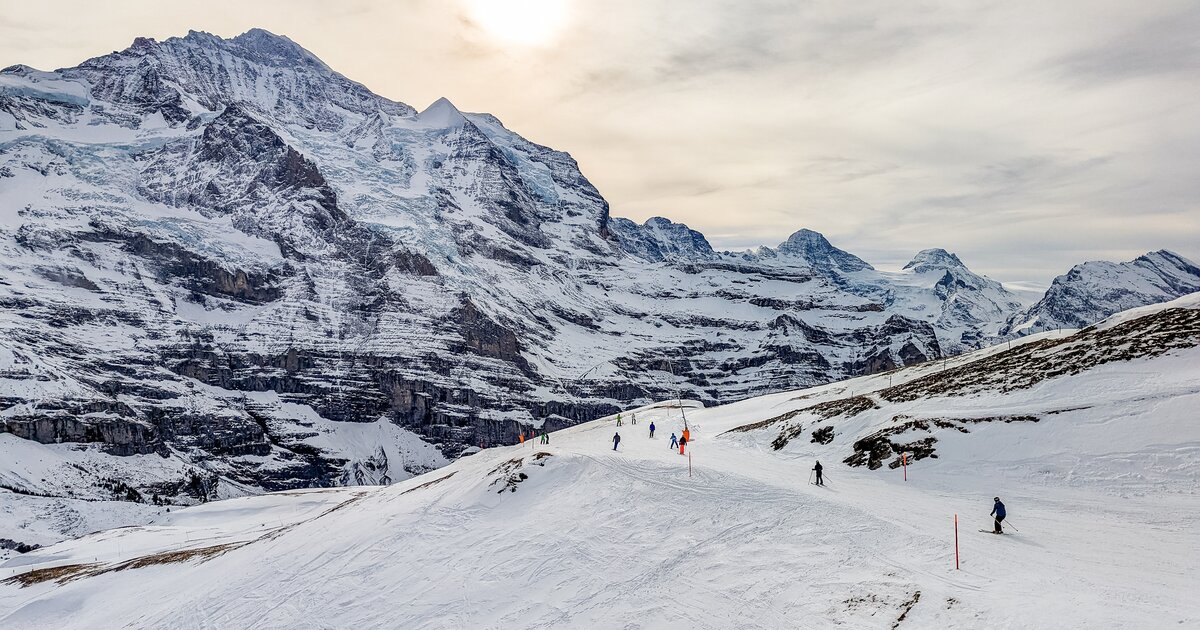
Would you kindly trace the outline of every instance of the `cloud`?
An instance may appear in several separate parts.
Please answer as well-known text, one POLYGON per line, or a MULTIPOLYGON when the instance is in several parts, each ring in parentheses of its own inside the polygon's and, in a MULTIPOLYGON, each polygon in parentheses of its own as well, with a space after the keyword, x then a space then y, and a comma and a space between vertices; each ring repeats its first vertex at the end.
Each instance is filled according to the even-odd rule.
POLYGON ((1052 61, 1051 66, 1062 80, 1080 84, 1152 77, 1159 75, 1176 75, 1195 78, 1200 71, 1200 6, 1194 4, 1181 10, 1153 16, 1138 22, 1096 45, 1072 52, 1052 61))
POLYGON ((1083 258, 1125 259, 1163 246, 1200 260, 1200 122, 1195 104, 1200 72, 1200 7, 1192 0, 1125 2, 1017 0, 994 2, 859 0, 568 0, 568 24, 551 46, 519 47, 496 41, 465 19, 463 0, 345 3, 212 0, 168 3, 133 0, 93 2, 22 3, 9 8, 0 29, 0 65, 65 66, 128 44, 135 35, 170 36, 194 28, 230 36, 257 25, 293 38, 342 73, 384 95, 419 107, 445 95, 465 110, 489 112, 532 141, 570 152, 620 217, 667 216, 704 232, 718 249, 777 244, 801 226, 817 230, 872 263, 903 262, 919 249, 943 246, 997 279, 1047 281, 1083 258))

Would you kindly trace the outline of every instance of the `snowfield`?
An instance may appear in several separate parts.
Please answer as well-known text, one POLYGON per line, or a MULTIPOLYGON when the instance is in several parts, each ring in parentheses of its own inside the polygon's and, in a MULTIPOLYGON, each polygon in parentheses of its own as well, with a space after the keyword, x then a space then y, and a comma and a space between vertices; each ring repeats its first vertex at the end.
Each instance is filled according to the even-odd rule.
POLYGON ((12 558, 0 567, 0 628, 466 628, 1200 628, 1200 534, 1193 525, 1200 508, 1200 295, 1195 295, 1123 315, 1083 331, 1044 334, 951 359, 806 390, 774 394, 720 407, 669 401, 636 409, 637 425, 605 418, 550 434, 550 443, 486 449, 426 474, 388 486, 292 491, 224 500, 162 514, 150 524, 100 532, 12 558), (1006 501, 1009 516, 1004 537, 986 533, 993 495, 1006 501), (684 412, 693 437, 686 456, 668 447, 669 436, 682 431, 684 412), (826 487, 808 483, 816 459, 825 465, 826 487), (914 453, 906 471, 888 465, 899 452, 914 453), (962 568, 955 569, 955 515, 962 568), (1001 372, 1014 362, 1025 367, 1020 375, 1001 372), (936 387, 944 394, 913 396, 936 387))

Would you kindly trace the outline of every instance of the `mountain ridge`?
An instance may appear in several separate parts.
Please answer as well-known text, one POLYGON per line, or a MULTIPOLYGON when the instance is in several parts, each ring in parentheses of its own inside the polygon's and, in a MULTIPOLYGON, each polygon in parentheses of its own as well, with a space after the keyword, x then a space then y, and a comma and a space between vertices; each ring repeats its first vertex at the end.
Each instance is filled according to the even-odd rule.
MULTIPOLYGON (((421 111, 379 95, 333 71, 291 40, 256 30, 229 40, 198 32, 160 42, 139 38, 131 48, 48 74, 14 65, 0 74, 0 347, 2 431, 46 444, 68 442, 94 452, 85 486, 102 498, 116 470, 134 480, 121 457, 166 456, 162 479, 139 479, 136 492, 185 503, 258 490, 406 478, 477 450, 675 394, 714 404, 923 362, 994 343, 1021 303, 1000 284, 972 272, 952 254, 897 273, 880 271, 811 230, 800 229, 778 246, 747 253, 715 251, 700 232, 658 216, 640 224, 610 215, 610 206, 569 154, 528 141, 488 114, 463 113, 443 98, 421 111), (384 453, 363 444, 365 432, 389 441, 384 453)), ((1190 284, 1181 281, 1143 299, 1158 299, 1190 284)))

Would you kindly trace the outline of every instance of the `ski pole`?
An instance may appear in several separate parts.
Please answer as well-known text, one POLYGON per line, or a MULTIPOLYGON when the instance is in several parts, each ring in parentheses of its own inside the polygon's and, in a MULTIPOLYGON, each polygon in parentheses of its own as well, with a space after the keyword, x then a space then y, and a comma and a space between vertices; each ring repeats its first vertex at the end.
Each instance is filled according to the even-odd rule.
POLYGON ((811 470, 810 469, 810 474, 809 483, 812 484, 813 482, 813 475, 815 473, 811 470))
POLYGON ((1014 531, 1018 531, 1019 533, 1019 529, 1014 526, 1009 522, 1005 521, 1003 524, 1007 526, 1012 528, 1014 531))

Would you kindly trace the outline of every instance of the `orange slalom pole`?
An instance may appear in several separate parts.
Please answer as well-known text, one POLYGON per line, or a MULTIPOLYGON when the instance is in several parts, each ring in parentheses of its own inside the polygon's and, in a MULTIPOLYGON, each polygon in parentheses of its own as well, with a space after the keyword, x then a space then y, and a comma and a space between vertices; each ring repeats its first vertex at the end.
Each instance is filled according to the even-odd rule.
POLYGON ((907 481, 907 470, 906 457, 906 453, 902 453, 902 461, 904 472, 904 481, 907 481))

